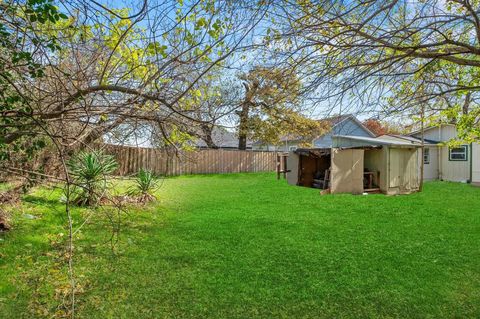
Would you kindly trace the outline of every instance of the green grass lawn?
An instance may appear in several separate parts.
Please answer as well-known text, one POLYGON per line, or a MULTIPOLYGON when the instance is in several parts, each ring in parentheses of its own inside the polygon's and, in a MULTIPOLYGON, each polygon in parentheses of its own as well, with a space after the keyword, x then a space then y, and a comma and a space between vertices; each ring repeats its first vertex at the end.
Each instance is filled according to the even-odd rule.
MULTIPOLYGON (((123 215, 116 251, 111 250, 112 220, 117 221, 117 214, 104 208, 93 212, 83 209, 74 209, 76 225, 93 213, 76 240, 75 268, 83 292, 78 293, 77 314, 79 318, 391 318, 480 318, 480 189, 464 184, 440 182, 426 183, 424 193, 392 197, 381 195, 356 196, 352 195, 319 196, 318 190, 291 186, 275 179, 273 174, 238 174, 168 178, 158 192, 159 202, 140 208, 133 208, 123 215)), ((24 197, 25 203, 14 211, 12 232, 0 235, 0 318, 50 317, 62 314, 62 295, 68 288, 62 250, 66 233, 59 191, 40 189, 24 197), (39 219, 27 219, 24 214, 36 215, 39 219)))

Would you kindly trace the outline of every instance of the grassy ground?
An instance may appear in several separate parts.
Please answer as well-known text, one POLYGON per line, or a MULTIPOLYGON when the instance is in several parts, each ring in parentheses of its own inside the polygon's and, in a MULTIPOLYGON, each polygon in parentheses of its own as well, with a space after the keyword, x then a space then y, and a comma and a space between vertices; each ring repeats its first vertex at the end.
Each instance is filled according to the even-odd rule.
MULTIPOLYGON (((234 175, 183 177, 168 179, 159 192, 160 202, 143 208, 130 209, 122 224, 119 241, 113 254, 110 244, 112 225, 108 217, 116 218, 115 214, 104 209, 96 211, 77 238, 75 262, 80 285, 84 291, 77 296, 77 316, 83 318, 387 318, 437 318, 480 317, 480 189, 464 184, 440 182, 426 183, 424 193, 396 197, 339 195, 319 196, 316 190, 285 185, 285 181, 275 181, 273 174, 234 175)), ((14 212, 14 231, 0 237, 0 318, 30 318, 62 313, 61 299, 68 288, 62 254, 65 219, 58 191, 43 189, 24 197, 25 204, 14 212), (31 220, 27 214, 39 217, 31 220)), ((90 211, 75 209, 77 225, 90 211)))

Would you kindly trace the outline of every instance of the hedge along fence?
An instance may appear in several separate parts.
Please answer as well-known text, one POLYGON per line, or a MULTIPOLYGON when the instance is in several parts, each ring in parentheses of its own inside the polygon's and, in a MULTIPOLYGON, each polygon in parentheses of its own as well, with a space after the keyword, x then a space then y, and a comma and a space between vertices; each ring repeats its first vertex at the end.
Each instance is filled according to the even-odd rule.
POLYGON ((199 150, 185 153, 180 157, 173 155, 166 151, 157 149, 108 145, 104 149, 107 154, 114 155, 119 165, 119 167, 116 173, 122 176, 136 174, 141 168, 150 170, 155 173, 169 176, 173 175, 192 174, 227 173, 256 172, 276 171, 276 152, 211 149, 199 150))

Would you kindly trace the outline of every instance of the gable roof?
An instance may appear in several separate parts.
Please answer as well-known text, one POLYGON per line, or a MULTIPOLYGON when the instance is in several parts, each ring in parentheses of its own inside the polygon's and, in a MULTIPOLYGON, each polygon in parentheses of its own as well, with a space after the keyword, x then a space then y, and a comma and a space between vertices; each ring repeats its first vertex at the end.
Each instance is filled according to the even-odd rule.
POLYGON ((319 121, 324 121, 329 122, 333 127, 341 122, 342 122, 348 118, 355 117, 351 114, 344 114, 342 115, 336 115, 322 119, 318 120, 319 121))
POLYGON ((325 119, 332 122, 332 128, 347 120, 347 119, 351 119, 352 120, 360 127, 372 137, 376 137, 376 135, 371 131, 361 122, 353 115, 351 114, 347 114, 343 115, 341 115, 334 117, 325 119))
MULTIPOLYGON (((349 119, 353 120, 357 125, 363 129, 366 133, 372 137, 373 137, 377 136, 372 132, 361 122, 352 114, 345 114, 341 115, 337 115, 317 120, 319 122, 325 122, 329 123, 331 127, 329 132, 327 132, 323 135, 327 134, 332 131, 334 127, 339 125, 345 121, 349 119)), ((296 135, 290 134, 282 136, 279 140, 280 142, 293 141, 301 140, 303 138, 301 137, 296 135)))

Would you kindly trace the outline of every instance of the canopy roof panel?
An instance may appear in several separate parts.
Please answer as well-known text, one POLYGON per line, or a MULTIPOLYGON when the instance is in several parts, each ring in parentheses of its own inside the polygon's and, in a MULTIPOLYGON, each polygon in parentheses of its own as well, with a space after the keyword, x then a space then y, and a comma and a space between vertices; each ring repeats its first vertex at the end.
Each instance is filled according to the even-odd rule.
POLYGON ((345 135, 337 135, 333 137, 333 147, 350 147, 373 146, 383 146, 383 145, 399 147, 421 147, 421 143, 413 140, 405 139, 400 138, 392 136, 384 137, 386 136, 378 137, 349 136, 345 135))

